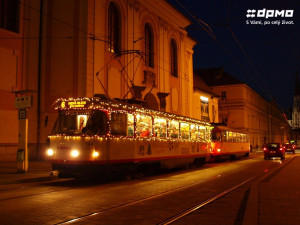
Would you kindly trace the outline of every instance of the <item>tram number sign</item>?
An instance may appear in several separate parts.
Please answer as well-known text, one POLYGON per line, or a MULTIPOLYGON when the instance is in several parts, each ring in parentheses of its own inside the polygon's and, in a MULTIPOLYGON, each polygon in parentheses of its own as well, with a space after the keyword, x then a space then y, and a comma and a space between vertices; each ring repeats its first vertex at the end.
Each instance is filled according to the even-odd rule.
POLYGON ((85 101, 62 101, 60 105, 60 106, 62 109, 67 108, 71 109, 72 108, 82 108, 86 107, 87 102, 85 101))

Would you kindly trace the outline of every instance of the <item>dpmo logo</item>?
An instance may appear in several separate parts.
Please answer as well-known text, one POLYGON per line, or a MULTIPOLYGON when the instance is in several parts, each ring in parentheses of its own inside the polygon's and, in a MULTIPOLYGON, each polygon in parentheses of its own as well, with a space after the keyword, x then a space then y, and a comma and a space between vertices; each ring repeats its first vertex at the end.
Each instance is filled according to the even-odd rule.
POLYGON ((249 18, 253 18, 257 17, 262 18, 266 18, 283 17, 293 17, 294 11, 295 10, 279 10, 265 9, 266 8, 258 10, 252 9, 248 9, 247 12, 246 17, 249 18))

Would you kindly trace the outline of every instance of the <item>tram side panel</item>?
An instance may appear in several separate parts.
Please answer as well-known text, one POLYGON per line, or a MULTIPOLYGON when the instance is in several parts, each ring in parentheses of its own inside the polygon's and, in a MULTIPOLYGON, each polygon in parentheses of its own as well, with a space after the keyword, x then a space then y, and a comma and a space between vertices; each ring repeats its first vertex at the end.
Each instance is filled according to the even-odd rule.
POLYGON ((208 146, 206 143, 190 142, 183 142, 166 140, 140 139, 135 140, 131 139, 114 139, 110 141, 110 163, 123 163, 127 164, 132 163, 137 166, 146 165, 154 165, 169 169, 169 168, 182 167, 192 164, 198 161, 204 162, 208 161, 209 157, 208 146))

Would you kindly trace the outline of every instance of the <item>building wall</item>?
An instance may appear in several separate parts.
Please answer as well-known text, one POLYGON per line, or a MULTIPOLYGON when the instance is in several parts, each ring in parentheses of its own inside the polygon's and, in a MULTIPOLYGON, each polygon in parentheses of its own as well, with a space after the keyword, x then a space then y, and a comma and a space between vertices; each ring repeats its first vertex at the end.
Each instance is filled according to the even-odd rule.
POLYGON ((211 123, 219 123, 219 119, 218 102, 218 98, 214 97, 213 96, 213 95, 203 91, 197 89, 197 90, 194 91, 193 96, 193 101, 192 106, 193 104, 192 111, 192 117, 197 119, 211 123), (207 98, 208 102, 207 104, 208 106, 208 113, 205 112, 205 108, 202 108, 201 110, 201 106, 205 106, 206 105, 201 102, 201 96, 207 98))
POLYGON ((133 85, 145 87, 141 94, 140 99, 159 109, 187 116, 192 116, 193 76, 193 48, 196 42, 189 38, 185 29, 191 22, 166 2, 162 0, 77 0, 59 0, 45 1, 33 0, 25 0, 24 4, 20 4, 20 30, 18 34, 0 28, 0 37, 8 37, 0 39, 0 62, 6 70, 0 70, 1 83, 0 88, 0 121, 3 126, 0 127, 0 154, 1 160, 15 160, 18 137, 18 112, 14 107, 14 101, 15 95, 10 91, 33 90, 27 94, 33 97, 32 107, 28 110, 29 120, 29 147, 30 159, 42 159, 44 151, 47 145, 47 138, 56 119, 56 114, 52 106, 56 99, 74 97, 91 97, 95 94, 107 94, 112 98, 129 98, 133 96, 131 89, 133 85), (128 51, 117 57, 108 50, 107 38, 108 24, 108 7, 111 1, 116 5, 121 15, 120 22, 121 51, 128 51), (144 29, 146 23, 150 24, 154 38, 154 68, 146 67, 144 60, 144 29), (178 57, 178 78, 170 75, 170 42, 173 38, 176 42, 178 57), (152 73, 155 79, 155 85, 144 78, 144 70, 152 73), (165 109, 161 103, 157 93, 167 93, 165 109), (48 119, 48 125, 44 126, 46 115, 48 119), (40 17, 42 25, 40 31, 40 17))
POLYGON ((254 150, 259 149, 263 146, 264 143, 271 142, 276 142, 285 143, 289 138, 289 125, 274 103, 268 102, 248 86, 244 84, 237 84, 239 85, 216 86, 212 90, 220 96, 226 92, 226 98, 221 98, 219 101, 219 118, 220 122, 225 121, 229 127, 236 128, 249 133, 250 138, 250 142, 254 150))
MULTIPOLYGON (((26 40, 24 39, 25 33, 24 29, 25 25, 25 21, 21 18, 25 17, 25 7, 21 4, 17 14, 18 20, 17 30, 12 31, 5 26, 6 20, 3 27, 1 23, 0 32, 0 81, 0 125, 0 161, 4 160, 2 156, 6 155, 7 158, 15 160, 15 153, 17 148, 18 136, 18 111, 14 108, 15 96, 12 92, 23 89, 26 84, 25 80, 26 78, 24 72, 24 49, 26 46, 26 40)), ((3 14, 10 14, 8 12, 3 14)))
MULTIPOLYGON (((126 1, 116 0, 112 2, 118 7, 121 17, 121 49, 128 52, 114 59, 114 53, 107 51, 108 45, 105 40, 99 41, 95 41, 94 56, 95 63, 94 74, 99 73, 100 84, 94 77, 94 93, 98 93, 105 94, 105 90, 111 98, 129 98, 133 96, 130 91, 131 85, 146 87, 139 99, 147 101, 146 97, 148 93, 153 95, 153 100, 159 104, 158 92, 168 93, 166 111, 177 113, 187 116, 191 116, 193 79, 192 75, 193 67, 193 62, 192 60, 194 41, 187 37, 187 32, 181 28, 185 27, 191 23, 172 7, 164 1, 158 0, 150 1, 146 0, 142 1, 126 1), (145 65, 144 56, 129 52, 139 51, 143 54, 145 53, 144 42, 144 30, 146 22, 152 28, 154 49, 154 68, 145 65), (172 77, 170 73, 170 44, 171 39, 175 40, 178 52, 178 77, 172 77), (150 82, 145 81, 144 76, 144 71, 148 71, 155 76, 155 86, 150 82)), ((110 1, 96 1, 95 26, 95 35, 106 37, 107 27, 108 8, 110 1)))

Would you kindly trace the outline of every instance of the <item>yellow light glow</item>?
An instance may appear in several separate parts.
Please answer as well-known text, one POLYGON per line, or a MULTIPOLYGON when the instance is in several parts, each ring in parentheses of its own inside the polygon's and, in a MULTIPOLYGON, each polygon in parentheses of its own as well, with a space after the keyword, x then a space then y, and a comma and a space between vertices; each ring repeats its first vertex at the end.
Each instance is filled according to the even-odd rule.
POLYGON ((206 97, 202 96, 200 96, 201 101, 206 102, 208 102, 210 100, 206 97))
POLYGON ((55 153, 54 152, 52 149, 48 149, 47 151, 47 155, 50 156, 51 156, 55 153))
POLYGON ((79 155, 79 151, 77 150, 72 150, 71 155, 73 157, 78 157, 79 155))
POLYGON ((99 152, 95 151, 93 153, 93 157, 96 158, 100 155, 99 152))

